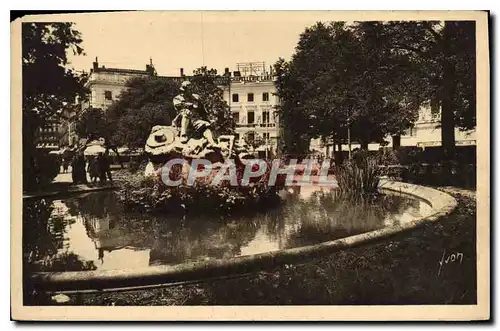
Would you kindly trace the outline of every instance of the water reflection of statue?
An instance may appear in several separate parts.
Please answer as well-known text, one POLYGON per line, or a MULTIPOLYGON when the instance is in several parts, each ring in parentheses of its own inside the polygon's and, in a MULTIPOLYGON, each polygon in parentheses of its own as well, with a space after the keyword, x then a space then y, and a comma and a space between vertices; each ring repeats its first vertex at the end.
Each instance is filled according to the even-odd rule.
POLYGON ((218 147, 218 145, 215 141, 211 129, 211 123, 208 118, 208 115, 200 101, 199 95, 192 92, 192 84, 188 81, 184 81, 181 86, 181 94, 177 95, 173 100, 174 106, 178 113, 172 122, 172 126, 177 127, 180 120, 180 143, 186 143, 191 138, 199 138, 204 137, 207 141, 210 147, 218 147))

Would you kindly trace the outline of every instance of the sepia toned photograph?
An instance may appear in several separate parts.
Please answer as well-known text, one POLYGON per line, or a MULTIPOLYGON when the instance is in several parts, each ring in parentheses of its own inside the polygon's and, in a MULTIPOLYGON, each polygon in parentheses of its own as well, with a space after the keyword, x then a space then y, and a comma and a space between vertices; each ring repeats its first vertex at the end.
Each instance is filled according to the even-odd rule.
POLYGON ((11 22, 12 108, 11 270, 12 318, 16 320, 484 320, 490 319, 490 94, 488 11, 465 12, 201 11, 134 11, 33 15, 11 22))

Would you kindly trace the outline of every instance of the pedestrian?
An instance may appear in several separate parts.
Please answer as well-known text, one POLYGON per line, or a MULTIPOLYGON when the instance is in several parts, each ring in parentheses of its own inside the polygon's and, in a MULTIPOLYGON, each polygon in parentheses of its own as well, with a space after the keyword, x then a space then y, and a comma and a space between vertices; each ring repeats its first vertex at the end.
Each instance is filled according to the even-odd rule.
POLYGON ((72 169, 71 173, 72 175, 72 181, 74 184, 78 184, 79 182, 78 172, 77 159, 77 155, 74 155, 71 161, 71 165, 72 169))
POLYGON ((64 156, 63 159, 62 164, 63 162, 63 172, 66 173, 68 172, 68 170, 70 162, 69 158, 66 156, 64 156))
POLYGON ((109 154, 109 150, 107 149, 103 156, 104 160, 103 167, 104 165, 103 171, 104 169, 104 176, 111 182, 113 181, 112 178, 110 169, 111 161, 109 154))
POLYGON ((106 181, 105 162, 103 153, 98 153, 97 160, 98 173, 100 181, 104 183, 106 181))
POLYGON ((87 171, 88 171, 90 179, 92 183, 96 183, 99 176, 99 170, 98 166, 97 159, 95 156, 91 156, 89 159, 87 171))
POLYGON ((82 150, 77 155, 77 160, 76 164, 77 168, 78 180, 79 183, 87 183, 86 169, 85 164, 86 166, 85 158, 82 150))

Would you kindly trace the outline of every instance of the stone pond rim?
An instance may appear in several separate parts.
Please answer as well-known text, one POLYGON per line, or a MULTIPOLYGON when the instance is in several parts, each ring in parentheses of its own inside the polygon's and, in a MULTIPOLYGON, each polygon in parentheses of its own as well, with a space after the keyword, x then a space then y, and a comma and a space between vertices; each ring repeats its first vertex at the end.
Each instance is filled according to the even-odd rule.
POLYGON ((410 195, 425 201, 432 206, 433 213, 415 220, 398 225, 318 244, 245 256, 223 259, 186 263, 170 266, 152 266, 143 268, 66 272, 46 272, 36 273, 31 276, 31 282, 36 289, 51 292, 65 292, 94 291, 146 286, 211 279, 251 273, 273 268, 281 265, 295 263, 302 260, 318 257, 352 247, 383 239, 401 232, 412 230, 424 224, 436 221, 452 212, 457 207, 457 201, 450 195, 432 188, 417 185, 385 180, 381 180, 379 186, 382 191, 391 191, 410 195))

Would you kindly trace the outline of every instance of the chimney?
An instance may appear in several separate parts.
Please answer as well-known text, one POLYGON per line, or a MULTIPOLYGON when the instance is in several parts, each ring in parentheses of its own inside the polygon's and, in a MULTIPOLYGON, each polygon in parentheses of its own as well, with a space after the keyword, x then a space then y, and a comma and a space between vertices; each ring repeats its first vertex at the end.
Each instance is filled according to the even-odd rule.
POLYGON ((96 57, 95 60, 95 62, 93 62, 93 69, 94 71, 98 70, 98 57, 96 57))
POLYGON ((184 77, 184 68, 180 68, 180 76, 183 77, 184 77))

